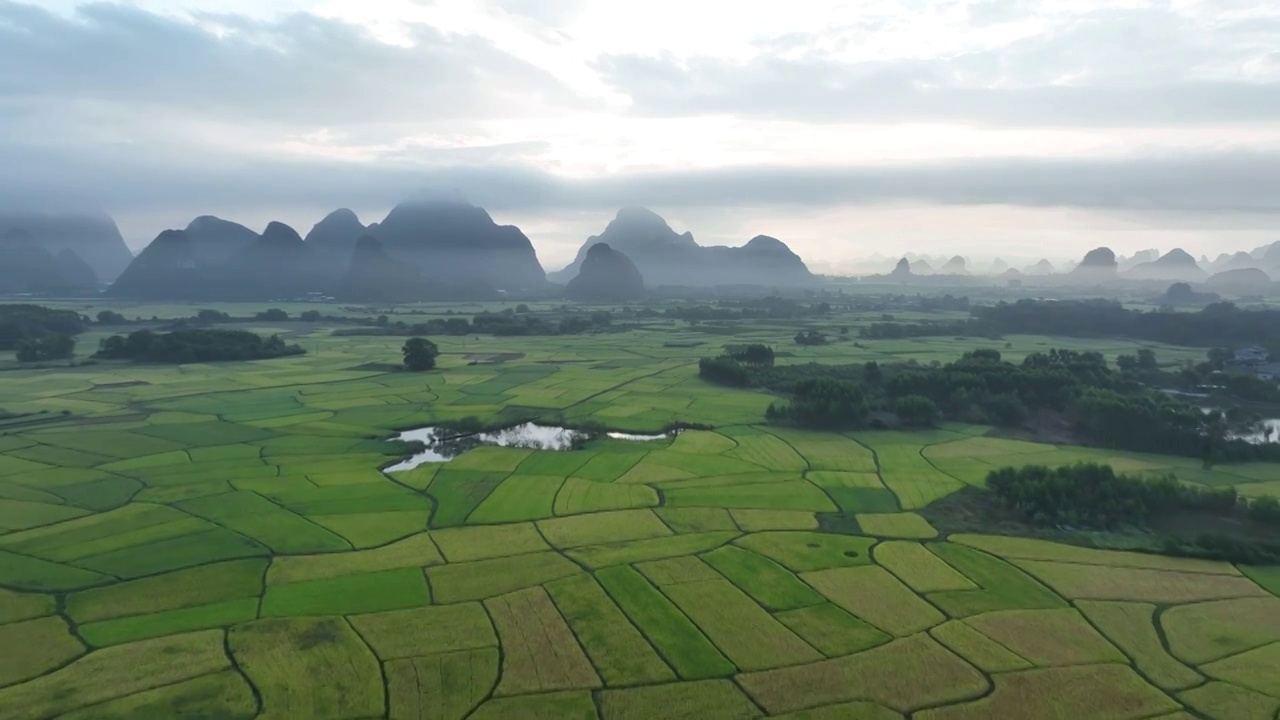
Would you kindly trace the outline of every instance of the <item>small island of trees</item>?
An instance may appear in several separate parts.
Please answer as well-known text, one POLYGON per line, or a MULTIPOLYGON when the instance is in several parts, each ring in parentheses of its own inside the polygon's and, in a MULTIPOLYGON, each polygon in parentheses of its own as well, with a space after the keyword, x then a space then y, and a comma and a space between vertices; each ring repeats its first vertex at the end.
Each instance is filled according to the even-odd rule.
POLYGON ((113 360, 129 360, 135 362, 176 364, 204 362, 257 360, 302 355, 306 352, 301 346, 287 344, 277 335, 263 337, 249 331, 217 329, 185 329, 164 333, 142 330, 131 333, 127 336, 116 335, 103 340, 94 358, 113 360))

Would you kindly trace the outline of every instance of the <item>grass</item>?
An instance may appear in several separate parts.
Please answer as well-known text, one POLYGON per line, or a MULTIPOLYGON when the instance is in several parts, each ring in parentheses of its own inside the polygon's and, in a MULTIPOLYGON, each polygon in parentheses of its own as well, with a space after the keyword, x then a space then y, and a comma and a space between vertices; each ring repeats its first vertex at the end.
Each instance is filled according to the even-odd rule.
POLYGON ((363 574, 351 575, 269 585, 262 599, 261 612, 262 617, 282 617, 366 613, 420 606, 431 602, 430 594, 422 570, 413 567, 363 574))
POLYGON ((811 532, 765 532, 749 535, 735 542, 739 546, 767 557, 794 572, 804 572, 831 568, 870 564, 870 549, 875 540, 868 538, 811 532))
POLYGON ((926 547, 982 589, 976 590, 947 591, 929 594, 928 599, 952 617, 965 617, 993 611, 1012 609, 1048 609, 1067 606, 1063 600, 1021 570, 989 555, 966 547, 949 543, 932 543, 926 547))
POLYGON ((1223 682, 1211 682, 1202 686, 1185 691, 1176 698, 1190 708, 1210 717, 1246 720, 1271 720, 1280 709, 1280 699, 1223 682))
POLYGON ((430 510, 411 510, 368 513, 324 515, 311 515, 308 519, 344 538, 353 548, 360 549, 380 546, 425 530, 430 517, 430 510))
POLYGON ((34 680, 0 689, 0 707, 6 708, 6 717, 11 720, 32 720, 49 717, 221 671, 231 665, 223 649, 223 632, 211 630, 131 643, 99 650, 34 680))
MULTIPOLYGON (((767 319, 693 326, 657 316, 618 332, 569 337, 439 337, 441 368, 423 375, 387 371, 399 356, 399 338, 334 338, 325 323, 247 323, 258 332, 279 332, 313 352, 280 361, 181 366, 85 365, 48 371, 6 366, 0 377, 0 408, 43 414, 41 423, 4 422, 0 439, 0 629, 4 647, 32 647, 4 658, 26 680, 0 689, 0 716, 92 718, 256 716, 260 692, 265 717, 435 717, 439 718, 782 717, 817 720, 981 715, 1013 699, 1016 716, 1127 717, 1123 702, 1145 712, 1156 685, 1204 717, 1274 717, 1270 669, 1276 664, 1278 581, 1271 569, 1072 547, 1028 539, 936 534, 913 510, 968 484, 978 485, 996 465, 1094 460, 1257 496, 1279 492, 1274 465, 1199 467, 1193 460, 991 438, 987 428, 950 424, 939 430, 838 434, 782 429, 762 423, 772 394, 711 386, 697 378, 697 361, 731 339, 786 347, 784 362, 947 361, 974 347, 996 347, 1013 359, 1052 347, 1132 354, 1134 343, 1014 336, 999 342, 929 338, 793 347, 794 323, 767 319), (535 416, 557 424, 599 422, 616 429, 657 433, 673 421, 715 426, 645 443, 603 438, 569 452, 479 447, 449 461, 388 477, 379 471, 405 451, 383 440, 397 430, 471 417, 494 426, 535 416), (1047 583, 1059 583, 1096 632, 1047 583), (1031 663, 1053 666, 1037 690, 1031 663), (468 365, 470 356, 498 356, 504 363, 468 365), (83 651, 61 615, 95 648, 83 651), (228 666, 226 641, 248 678, 228 666)), ((384 309, 406 323, 503 306, 424 304, 384 309)), ((880 313, 840 309, 810 324, 828 332, 876 321, 880 313)), ((198 305, 127 304, 125 315, 187 317, 198 305)), ((1167 362, 1201 359, 1202 351, 1160 347, 1167 362)), ((212 304, 240 316, 261 307, 212 304)), ((1146 716, 1172 720, 1165 702, 1146 716)), ((94 302, 61 305, 92 315, 94 302)), ((296 314, 315 305, 285 303, 296 314)))
POLYGON ((729 512, 734 523, 745 532, 760 532, 778 530, 816 530, 818 526, 817 517, 811 512, 784 510, 736 509, 729 512))
POLYGON ((828 657, 839 657, 862 651, 889 641, 890 637, 831 603, 825 603, 777 613, 777 619, 799 636, 828 657))
POLYGON ((195 515, 203 517, 224 527, 254 539, 276 552, 283 554, 297 554, 311 552, 331 552, 351 549, 351 544, 341 537, 251 492, 238 491, 179 503, 180 508, 195 515))
POLYGON ((702 556, 705 561, 754 599, 758 604, 771 611, 790 610, 824 603, 823 598, 791 573, 767 558, 734 546, 725 546, 702 556))
POLYGON ((57 604, 55 598, 45 595, 11 592, 0 588, 0 624, 4 624, 50 615, 56 611, 57 604))
POLYGON ((964 621, 971 627, 1038 667, 1048 667, 1093 664, 1112 662, 1126 663, 1126 657, 1103 637, 1074 609, 1051 610, 1016 610, 996 612, 970 618, 964 621))
POLYGON ((551 549, 532 522, 502 525, 450 528, 432 531, 431 538, 449 562, 466 562, 542 551, 551 549))
POLYGON ((663 585, 660 590, 702 630, 711 641, 742 671, 758 670, 816 660, 821 657, 815 649, 793 633, 727 580, 717 578, 663 585))
POLYGON ((364 573, 430 566, 442 564, 444 560, 431 537, 424 533, 407 538, 380 548, 352 552, 294 556, 274 558, 266 575, 267 586, 339 577, 364 573))
POLYGON ((1028 669, 1033 667, 1032 663, 978 631, 964 621, 950 621, 932 628, 929 632, 932 637, 981 670, 988 673, 997 673, 1028 669))
POLYGON ((244 598, 257 598, 261 593, 267 563, 266 559, 248 559, 213 564, 75 593, 68 596, 66 603, 67 612, 77 623, 84 624, 134 615, 144 615, 244 598))
POLYGON ((377 613, 352 615, 349 619, 353 627, 381 660, 386 661, 409 658, 421 655, 433 655, 492 647, 496 647, 498 642, 488 615, 479 603, 472 602, 449 605, 423 607, 377 613))
POLYGON ((1053 561, 1087 565, 1190 572, 1206 574, 1239 575, 1241 571, 1229 563, 1188 558, 1182 558, 1143 553, 1108 550, 1098 550, 1035 539, 985 535, 955 534, 948 537, 949 541, 979 549, 1004 558, 1015 559, 1053 561))
POLYGON ((974 590, 978 589, 977 585, 918 543, 896 541, 882 543, 876 546, 873 552, 875 562, 892 573, 917 593, 974 590))
POLYGON ((892 575, 879 567, 847 567, 805 573, 801 577, 833 603, 892 636, 906 636, 929 628, 940 623, 945 619, 937 609, 921 599, 892 575))
POLYGON ((980 695, 988 685, 986 679, 964 661, 925 635, 915 635, 855 655, 800 666, 746 674, 739 677, 740 684, 754 700, 770 714, 780 714, 844 702, 861 700, 875 702, 903 713, 946 703, 952 703, 980 695))
POLYGON ((97 647, 102 647, 151 638, 191 631, 227 627, 257 618, 259 601, 257 597, 251 597, 127 617, 79 625, 79 632, 86 641, 97 647))
POLYGON ((64 664, 85 652, 86 648, 72 634, 66 622, 60 617, 45 617, 0 626, 0 646, 8 649, 0 655, 0 687, 37 677, 64 664))
POLYGON ((914 513, 859 513, 855 515, 856 522, 862 534, 887 538, 920 539, 931 539, 936 537, 938 533, 924 518, 914 513))
POLYGON ((1082 601, 1076 605, 1088 620, 1131 659, 1138 670, 1155 685, 1167 691, 1183 690, 1203 682, 1204 677, 1172 657, 1165 649, 1154 624, 1155 606, 1150 604, 1082 601))
POLYGON ((575 477, 567 477, 554 499, 553 510, 555 515, 560 516, 633 508, 655 507, 659 504, 657 492, 652 487, 629 485, 617 485, 590 481, 575 477))
POLYGON ((482 648, 419 656, 395 660, 386 663, 385 672, 390 718, 464 718, 489 695, 497 681, 499 666, 499 654, 496 648, 482 648))
POLYGON ((712 507, 807 511, 814 512, 833 512, 837 509, 822 491, 807 481, 767 482, 733 485, 670 489, 665 492, 667 504, 672 507, 712 507))
POLYGON ((689 680, 726 676, 734 672, 735 667, 672 602, 635 570, 627 566, 617 566, 598 571, 595 576, 608 593, 652 645, 682 679, 689 680))
POLYGON ((620 720, 648 720, 653 717, 690 719, 713 718, 720 720, 748 720, 758 715, 755 705, 731 682, 724 680, 704 680, 627 689, 607 690, 600 693, 600 708, 604 717, 620 720))
POLYGON ((708 532, 704 533, 680 535, 590 546, 568 550, 566 554, 578 562, 592 569, 697 553, 725 545, 738 536, 738 532, 708 532))
POLYGON ((1212 678, 1275 697, 1280 697, 1280 683, 1274 671, 1280 664, 1280 643, 1273 643, 1262 647, 1200 666, 1201 671, 1212 678))
POLYGON ((923 711, 915 716, 927 720, 980 720, 988 718, 1019 718, 1027 720, 1056 720, 1067 717, 1094 718, 1101 720, 1127 720, 1154 716, 1162 711, 1172 712, 1179 709, 1179 705, 1167 696, 1143 682, 1130 668, 1119 664, 1023 671, 996 676, 995 688, 989 697, 969 703, 923 711))
POLYGON ((575 575, 545 584, 546 589, 562 615, 581 644, 607 686, 614 686, 675 680, 674 674, 594 579, 586 575, 575 575))
POLYGON ((240 674, 232 669, 219 672, 109 701, 59 716, 64 720, 130 720, 153 717, 216 717, 228 720, 250 720, 257 715, 256 702, 251 689, 240 674))
POLYGON ((621 510, 574 517, 544 520, 537 523, 537 528, 550 544, 557 548, 565 549, 610 542, 623 542, 670 536, 673 532, 650 510, 621 510))
POLYGON ((598 714, 591 693, 566 691, 514 698, 498 698, 490 699, 468 716, 469 720, 549 720, 553 718, 557 720, 597 720, 598 714))
POLYGON ((444 565, 426 569, 436 603, 452 603, 489 598, 575 574, 581 570, 573 562, 555 552, 543 552, 518 556, 444 565))
POLYGON ((545 590, 541 588, 530 588, 484 601, 503 648, 501 679, 495 692, 501 696, 570 689, 586 689, 600 687, 602 682, 545 590))
POLYGON ((107 575, 76 567, 69 566, 0 550, 0 585, 24 591, 45 591, 50 592, 63 591, 103 584, 110 581, 107 575))
POLYGON ((1280 641, 1280 599, 1268 597, 1231 600, 1194 604, 1170 608, 1160 616, 1160 623, 1166 636, 1171 653, 1180 660, 1195 666, 1254 649, 1271 642, 1280 641))
POLYGON ((655 510, 659 517, 675 532, 681 534, 728 530, 730 531, 739 529, 734 519, 727 510, 719 508, 669 508, 663 507, 655 510))
POLYGON ((372 717, 384 714, 384 693, 378 660, 343 618, 295 618, 262 620, 238 626, 228 632, 227 645, 240 668, 261 694, 263 709, 260 718, 336 717, 372 717))
POLYGON ((1267 595, 1266 591, 1247 578, 1207 574, 1098 566, 1084 566, 1066 563, 1024 560, 1016 563, 1067 599, 1084 600, 1112 600, 1150 602, 1158 604, 1189 603, 1210 600, 1267 595))
POLYGON ((554 501, 565 478, 551 476, 511 475, 498 485, 467 518, 467 522, 479 524, 516 522, 550 517, 554 515, 554 501))
POLYGON ((80 567, 125 579, 131 579, 231 559, 268 555, 270 550, 251 539, 220 527, 206 531, 81 559, 75 563, 80 567))

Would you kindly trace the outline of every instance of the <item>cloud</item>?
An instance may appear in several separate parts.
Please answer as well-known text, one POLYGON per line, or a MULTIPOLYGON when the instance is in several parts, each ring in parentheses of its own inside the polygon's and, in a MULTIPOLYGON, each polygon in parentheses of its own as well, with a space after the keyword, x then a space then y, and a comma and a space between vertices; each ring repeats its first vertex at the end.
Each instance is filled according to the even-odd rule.
POLYGON ((191 21, 151 13, 127 6, 101 3, 82 5, 69 17, 28 5, 0 0, 0 97, 37 102, 66 98, 132 107, 140 112, 187 113, 238 120, 318 126, 333 123, 406 122, 464 118, 509 117, 549 104, 572 105, 575 96, 546 73, 475 36, 447 35, 421 23, 408 26, 405 46, 380 41, 362 27, 299 12, 267 21, 236 15, 199 14, 191 21))
POLYGON ((1066 17, 1026 12, 1028 2, 986 2, 969 7, 971 25, 945 38, 950 46, 933 50, 910 48, 882 51, 886 41, 910 34, 908 17, 869 19, 862 24, 806 34, 787 34, 760 41, 761 52, 745 60, 708 56, 679 57, 671 53, 604 55, 596 65, 617 90, 630 96, 636 114, 663 116, 723 115, 825 122, 898 122, 1097 127, 1259 123, 1280 119, 1280 70, 1274 60, 1274 48, 1280 44, 1278 17, 1217 21, 1160 9, 1096 10, 1066 17), (1010 23, 1005 30, 985 38, 981 23, 1010 23), (882 49, 875 58, 857 50, 860 44, 882 49))
POLYGON ((846 206, 900 202, 954 205, 1066 206, 1102 210, 1153 212, 1171 211, 1280 213, 1280 152, 1241 152, 1106 159, 958 159, 936 162, 874 166, 817 167, 765 165, 623 173, 585 179, 566 178, 547 173, 521 158, 540 149, 536 144, 495 145, 464 150, 414 148, 378 162, 339 161, 322 158, 165 156, 124 150, 94 154, 68 154, 55 147, 10 146, 0 140, 0 155, 27 172, 0 174, 0 197, 32 200, 56 196, 66 202, 104 207, 120 213, 157 211, 168 207, 269 209, 274 206, 333 208, 341 206, 384 207, 420 192, 459 193, 476 203, 497 210, 612 209, 633 203, 667 207, 846 206))

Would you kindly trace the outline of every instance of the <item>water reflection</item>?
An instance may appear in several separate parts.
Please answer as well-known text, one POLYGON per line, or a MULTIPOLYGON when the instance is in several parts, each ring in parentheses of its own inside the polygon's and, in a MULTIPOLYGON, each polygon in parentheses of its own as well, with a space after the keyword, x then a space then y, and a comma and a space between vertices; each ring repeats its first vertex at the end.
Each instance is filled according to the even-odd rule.
MULTIPOLYGON (((476 446, 499 446, 551 451, 568 451, 592 438, 593 434, 564 427, 539 425, 534 423, 526 423, 496 431, 450 436, 444 435, 441 428, 427 427, 401 432, 396 439, 407 442, 419 442, 425 445, 425 449, 406 460, 386 468, 386 472, 397 472, 411 470, 424 464, 445 462, 476 446)), ((614 432, 606 434, 611 439, 642 442, 671 438, 675 433, 650 435, 614 432)))

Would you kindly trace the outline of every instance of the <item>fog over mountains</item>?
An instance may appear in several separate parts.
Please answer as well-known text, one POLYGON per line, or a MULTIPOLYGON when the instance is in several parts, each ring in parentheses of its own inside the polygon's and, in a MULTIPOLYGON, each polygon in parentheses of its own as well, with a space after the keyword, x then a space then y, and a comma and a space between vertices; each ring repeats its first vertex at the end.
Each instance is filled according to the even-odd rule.
MULTIPOLYGON (((700 245, 689 230, 678 234, 664 218, 647 208, 630 206, 620 209, 599 234, 588 237, 569 266, 547 272, 539 260, 533 241, 518 226, 497 224, 485 209, 459 200, 423 199, 399 203, 380 221, 366 225, 354 211, 344 208, 330 212, 304 236, 288 225, 271 221, 261 234, 237 222, 209 215, 196 216, 184 229, 165 231, 132 259, 112 219, 106 215, 0 214, 0 293, 83 296, 103 290, 113 297, 148 299, 279 299, 321 295, 356 301, 483 300, 515 295, 546 297, 563 296, 603 299, 636 299, 663 288, 711 288, 758 293, 785 288, 813 288, 824 282, 780 239, 760 234, 738 247, 700 245), (587 263, 597 246, 597 263, 587 263)), ((1076 262, 1042 260, 1015 266, 1003 259, 975 260, 962 254, 932 256, 909 253, 894 262, 878 254, 870 262, 884 270, 863 274, 863 282, 918 285, 1031 283, 1088 286, 1115 283, 1191 283, 1216 293, 1233 288, 1267 288, 1280 274, 1280 241, 1264 246, 1197 259, 1178 247, 1163 253, 1151 248, 1123 258, 1105 246, 1093 249, 1076 262)))

